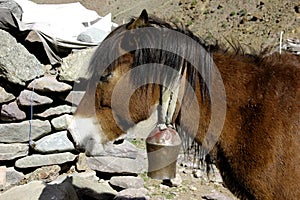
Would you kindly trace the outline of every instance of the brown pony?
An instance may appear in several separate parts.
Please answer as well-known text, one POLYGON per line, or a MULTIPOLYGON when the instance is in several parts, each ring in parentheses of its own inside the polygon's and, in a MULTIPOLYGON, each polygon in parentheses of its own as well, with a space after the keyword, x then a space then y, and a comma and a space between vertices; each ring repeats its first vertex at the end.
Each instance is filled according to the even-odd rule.
POLYGON ((300 199, 299 181, 300 175, 300 57, 292 54, 250 55, 242 53, 237 49, 233 54, 216 47, 205 46, 203 41, 184 28, 168 23, 154 17, 149 18, 145 9, 140 16, 114 30, 99 47, 91 61, 90 70, 92 76, 84 97, 75 114, 76 126, 69 128, 71 133, 84 131, 97 132, 102 142, 115 139, 137 123, 149 118, 154 111, 158 110, 158 123, 173 123, 181 134, 185 133, 194 139, 201 147, 203 156, 211 152, 226 185, 236 196, 242 199, 300 199))

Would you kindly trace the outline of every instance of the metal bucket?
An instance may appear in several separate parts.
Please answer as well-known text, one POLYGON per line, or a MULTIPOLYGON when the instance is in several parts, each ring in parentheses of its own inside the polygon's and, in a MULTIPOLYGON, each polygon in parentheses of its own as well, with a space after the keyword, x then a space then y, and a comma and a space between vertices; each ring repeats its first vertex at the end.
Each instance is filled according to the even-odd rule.
POLYGON ((149 135, 146 140, 146 144, 148 160, 148 176, 154 179, 162 180, 175 178, 176 174, 176 168, 177 158, 180 150, 181 144, 181 140, 176 130, 170 127, 163 127, 165 128, 156 127, 149 135))

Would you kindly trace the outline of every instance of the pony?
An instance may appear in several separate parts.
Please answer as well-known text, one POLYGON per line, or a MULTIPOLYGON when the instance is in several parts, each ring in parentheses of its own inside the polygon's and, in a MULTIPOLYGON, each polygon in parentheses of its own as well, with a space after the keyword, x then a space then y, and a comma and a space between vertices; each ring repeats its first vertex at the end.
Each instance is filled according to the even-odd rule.
POLYGON ((136 124, 151 117, 153 113, 157 112, 157 123, 163 123, 173 125, 182 136, 182 140, 186 141, 187 135, 194 140, 200 147, 201 157, 211 154, 226 186, 234 194, 241 199, 300 199, 299 181, 300 173, 300 56, 284 53, 267 53, 248 54, 243 52, 238 44, 233 52, 217 46, 206 45, 204 41, 182 26, 166 22, 154 16, 149 16, 144 9, 139 17, 134 18, 128 23, 120 26, 111 32, 96 51, 90 63, 89 70, 91 77, 87 87, 86 92, 74 115, 75 122, 81 121, 80 125, 69 128, 70 133, 97 132, 102 143, 116 139, 136 124))

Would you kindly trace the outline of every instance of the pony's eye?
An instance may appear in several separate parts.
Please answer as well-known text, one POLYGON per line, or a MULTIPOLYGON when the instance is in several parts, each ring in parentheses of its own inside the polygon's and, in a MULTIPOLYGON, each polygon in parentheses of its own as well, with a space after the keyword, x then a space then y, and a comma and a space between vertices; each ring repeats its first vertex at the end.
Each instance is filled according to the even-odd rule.
POLYGON ((113 77, 112 76, 112 73, 110 73, 112 72, 105 74, 100 77, 100 81, 103 82, 107 82, 109 78, 113 77))

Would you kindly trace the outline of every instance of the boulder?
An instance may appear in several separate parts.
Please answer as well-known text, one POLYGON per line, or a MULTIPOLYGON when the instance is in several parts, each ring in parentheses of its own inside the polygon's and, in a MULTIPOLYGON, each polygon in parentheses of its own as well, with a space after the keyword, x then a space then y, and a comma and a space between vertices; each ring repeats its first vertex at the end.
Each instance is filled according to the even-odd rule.
POLYGON ((0 160, 13 160, 13 159, 25 156, 27 156, 29 151, 29 145, 27 144, 16 143, 12 144, 0 144, 0 160))
POLYGON ((117 193, 107 182, 99 182, 95 180, 85 179, 87 178, 82 177, 75 175, 77 176, 72 176, 72 184, 76 187, 78 192, 77 193, 81 200, 82 199, 113 199, 117 193), (89 195, 90 194, 85 194, 85 196, 83 194, 85 193, 81 193, 86 189, 94 192, 89 195), (90 196, 91 194, 93 195, 91 196, 90 196), (85 197, 86 195, 86 198, 83 197, 85 197))
POLYGON ((58 79, 61 81, 77 82, 81 79, 86 80, 89 78, 88 71, 88 67, 90 63, 90 60, 95 51, 96 48, 88 48, 83 50, 74 52, 70 55, 68 57, 64 58, 62 63, 58 79))
POLYGON ((0 3, 0 8, 6 8, 11 11, 14 15, 16 17, 20 20, 21 20, 23 12, 22 9, 19 4, 18 5, 15 1, 11 0, 1 0, 0 3))
POLYGON ((78 173, 78 172, 73 173, 72 176, 75 176, 89 180, 97 181, 98 182, 102 182, 105 180, 101 179, 101 181, 100 181, 99 177, 98 177, 96 172, 92 170, 88 170, 88 171, 78 173))
POLYGON ((50 165, 54 165, 61 164, 69 162, 74 161, 77 156, 71 153, 67 152, 63 153, 51 154, 47 155, 33 154, 33 155, 22 158, 16 161, 15 166, 19 168, 24 168, 37 167, 50 165))
POLYGON ((105 38, 108 34, 107 32, 96 28, 92 27, 83 32, 78 35, 77 40, 84 42, 93 43, 99 43, 105 39, 105 38))
POLYGON ((16 187, 14 187, 5 192, 1 194, 0 195, 0 199, 7 200, 20 200, 20 199, 24 200, 28 200, 39 199, 43 191, 46 186, 42 181, 33 181, 25 185, 21 185, 16 187))
POLYGON ((25 177, 23 173, 22 172, 18 172, 18 171, 13 168, 15 167, 9 167, 8 169, 7 167, 6 176, 6 186, 4 187, 8 188, 12 186, 20 184, 20 183, 24 178, 25 177))
POLYGON ((100 183, 97 181, 91 180, 77 176, 72 176, 70 177, 66 177, 62 182, 58 183, 51 183, 47 184, 42 181, 32 181, 27 184, 18 186, 10 189, 1 194, 0 195, 0 199, 7 200, 30 200, 34 199, 49 200, 47 199, 64 200, 94 199, 105 200, 112 200, 116 197, 117 192, 110 187, 107 183, 100 183))
POLYGON ((18 85, 25 86, 26 82, 28 82, 36 77, 41 76, 45 74, 45 68, 33 55, 29 53, 27 49, 16 41, 16 39, 6 32, 0 29, 0 39, 1 37, 0 44, 0 77, 10 82, 18 85))
POLYGON ((85 91, 71 91, 64 100, 69 103, 70 103, 75 106, 78 106, 81 100, 85 93, 85 91))
POLYGON ((15 99, 15 96, 12 94, 6 92, 6 90, 2 87, 0 87, 0 104, 5 103, 11 101, 15 99))
POLYGON ((46 135, 51 132, 51 124, 48 122, 50 121, 35 120, 30 121, 25 121, 18 123, 14 123, 0 124, 0 142, 5 143, 13 143, 24 142, 28 142, 29 140, 30 123, 31 123, 31 127, 32 139, 34 140, 43 136, 46 135))
POLYGON ((151 197, 147 196, 148 190, 144 188, 138 188, 140 189, 133 188, 129 188, 124 190, 123 190, 118 193, 115 199, 116 200, 127 200, 131 199, 146 200, 150 200, 150 198, 151 197))
POLYGON ((18 105, 23 106, 36 106, 50 104, 54 101, 51 98, 44 96, 38 94, 33 91, 27 90, 25 90, 21 92, 17 99, 17 101, 18 105))
POLYGON ((54 133, 50 135, 46 136, 35 142, 35 145, 34 150, 39 151, 37 152, 45 153, 62 152, 71 151, 75 150, 73 143, 70 141, 67 135, 67 131, 62 131, 60 132, 54 133))
POLYGON ((92 156, 111 156, 115 157, 128 158, 135 159, 137 156, 138 151, 137 150, 135 146, 133 144, 126 140, 125 139, 122 143, 118 144, 112 143, 114 142, 109 142, 104 145, 103 144, 104 150, 104 151, 98 153, 98 154, 92 156))
POLYGON ((1 117, 0 117, 2 121, 17 121, 24 120, 26 117, 26 113, 19 109, 19 108, 16 102, 17 101, 15 101, 8 104, 2 106, 1 113, 1 117))
POLYGON ((142 178, 133 176, 115 176, 111 178, 109 182, 110 184, 119 188, 126 189, 130 188, 134 188, 138 189, 139 188, 143 188, 144 186, 144 180, 142 178))
POLYGON ((104 156, 88 157, 87 160, 88 166, 92 169, 96 171, 104 172, 108 173, 127 174, 139 174, 147 170, 147 157, 143 157, 145 156, 143 155, 138 154, 137 159, 123 158, 108 156, 104 156))
POLYGON ((41 113, 35 114, 33 115, 35 116, 43 118, 47 118, 49 117, 56 116, 64 114, 69 114, 74 113, 76 108, 74 107, 72 107, 68 105, 58 105, 60 106, 50 108, 41 113))
POLYGON ((58 186, 62 184, 62 183, 69 182, 76 188, 77 196, 78 196, 80 200, 90 199, 109 200, 113 200, 115 196, 118 193, 105 181, 99 181, 95 179, 94 175, 92 176, 89 175, 88 177, 83 173, 78 173, 80 174, 75 173, 75 174, 66 175, 62 175, 59 177, 54 181, 48 184, 50 186, 58 186))
POLYGON ((28 89, 33 89, 40 92, 64 92, 69 91, 73 88, 70 85, 62 82, 57 81, 55 77, 53 76, 46 76, 34 80, 28 85, 28 89))
POLYGON ((71 122, 73 118, 73 116, 68 114, 64 114, 64 115, 57 117, 51 120, 51 123, 55 130, 66 130, 71 122))
POLYGON ((76 167, 77 171, 90 171, 90 169, 87 163, 87 157, 85 153, 80 153, 78 156, 78 161, 76 163, 76 167))

